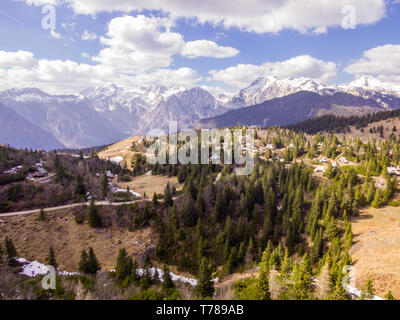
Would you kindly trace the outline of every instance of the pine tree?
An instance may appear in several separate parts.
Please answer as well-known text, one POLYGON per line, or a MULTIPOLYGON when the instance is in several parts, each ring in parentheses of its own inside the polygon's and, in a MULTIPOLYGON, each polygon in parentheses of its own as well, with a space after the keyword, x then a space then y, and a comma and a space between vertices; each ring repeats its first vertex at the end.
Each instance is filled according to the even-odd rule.
MULTIPOLYGON (((270 254, 268 246, 267 248, 264 252, 263 252, 261 261, 259 265, 259 270, 258 287, 260 294, 260 299, 263 300, 270 300, 269 280, 270 276, 270 264, 269 266, 270 254)), ((269 246, 270 244, 267 245, 269 246)))
POLYGON ((211 272, 208 265, 207 258, 203 257, 200 264, 199 271, 198 284, 197 282, 196 291, 197 293, 200 297, 205 298, 212 297, 214 293, 214 283, 212 280, 211 276, 211 272))
POLYGON ((88 225, 93 228, 96 228, 101 227, 101 219, 97 206, 95 206, 93 199, 92 199, 89 206, 88 213, 88 225))
POLYGON ((9 263, 11 263, 14 259, 18 255, 12 240, 10 239, 6 236, 5 241, 5 245, 6 253, 9 263))
POLYGON ((101 184, 102 196, 104 200, 107 196, 108 190, 108 179, 106 175, 106 173, 104 173, 101 184))
POLYGON ((152 203, 153 207, 157 207, 159 203, 157 197, 156 193, 153 193, 152 203))
POLYGON ((89 250, 88 263, 88 272, 86 273, 92 274, 96 274, 101 268, 99 263, 92 248, 90 246, 89 250))
POLYGON ((87 252, 83 250, 81 254, 81 258, 79 264, 79 271, 83 273, 90 274, 95 274, 100 270, 100 266, 92 248, 89 248, 89 254, 87 254, 87 252))
POLYGON ((395 300, 395 299, 390 289, 386 295, 385 294, 385 299, 390 300, 395 300))
POLYGON ((116 269, 115 267, 116 273, 116 279, 118 283, 122 283, 125 280, 131 276, 133 263, 132 259, 127 253, 125 248, 121 248, 118 255, 117 260, 116 269))
POLYGON ((51 246, 49 249, 49 255, 47 261, 48 265, 53 266, 57 271, 58 265, 59 264, 57 264, 53 249, 51 246))
POLYGON ((87 273, 88 267, 88 256, 85 250, 83 250, 82 249, 81 256, 79 263, 79 271, 83 273, 87 273))
POLYGON ((369 300, 373 299, 375 294, 374 291, 375 290, 373 286, 372 280, 370 279, 368 279, 368 280, 362 289, 361 295, 360 299, 363 300, 369 300))
POLYGON ((164 193, 164 202, 165 206, 170 207, 173 205, 173 202, 170 187, 169 182, 168 182, 165 188, 164 193))
POLYGON ((84 195, 86 195, 86 188, 84 184, 83 179, 79 174, 76 179, 77 181, 76 187, 75 190, 75 194, 83 196, 84 195))
POLYGON ((38 221, 45 221, 46 219, 46 215, 42 207, 39 212, 39 214, 37 218, 35 219, 38 221))
POLYGON ((164 263, 163 272, 163 280, 162 287, 165 289, 170 289, 175 287, 174 282, 173 282, 168 268, 164 263))

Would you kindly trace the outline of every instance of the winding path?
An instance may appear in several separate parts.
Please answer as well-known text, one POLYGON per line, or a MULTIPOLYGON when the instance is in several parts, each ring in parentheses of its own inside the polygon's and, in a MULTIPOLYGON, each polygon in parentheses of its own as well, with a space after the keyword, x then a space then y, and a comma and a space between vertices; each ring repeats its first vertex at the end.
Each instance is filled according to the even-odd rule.
MULTIPOLYGON (((151 200, 145 199, 141 199, 143 200, 138 200, 126 202, 117 202, 99 201, 93 202, 97 206, 117 206, 125 204, 131 204, 139 202, 145 202, 143 201, 151 202, 151 200)), ((90 202, 85 202, 83 203, 77 203, 59 206, 48 208, 43 208, 45 212, 48 212, 60 210, 76 207, 87 205, 88 207, 90 204, 90 202)), ((22 215, 26 215, 35 213, 39 213, 41 209, 31 209, 33 210, 17 211, 19 212, 3 213, 5 214, 0 213, 0 218, 2 217, 15 216, 22 215)))

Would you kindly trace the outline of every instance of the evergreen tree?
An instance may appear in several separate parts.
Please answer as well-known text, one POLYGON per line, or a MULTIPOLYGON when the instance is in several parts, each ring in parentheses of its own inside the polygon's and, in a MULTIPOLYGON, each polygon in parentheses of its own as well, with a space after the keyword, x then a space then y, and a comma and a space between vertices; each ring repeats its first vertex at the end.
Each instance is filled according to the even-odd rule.
POLYGON ((52 247, 49 248, 49 253, 47 261, 48 265, 49 265, 53 266, 57 271, 58 265, 56 261, 55 255, 52 247))
POLYGON ((5 247, 7 258, 9 263, 12 263, 15 258, 18 255, 12 240, 10 239, 6 236, 5 241, 5 247))
POLYGON ((157 207, 159 203, 157 197, 156 193, 153 193, 152 203, 153 207, 157 207))
POLYGON ((116 273, 116 279, 118 283, 121 283, 131 276, 133 264, 132 257, 128 256, 128 255, 125 248, 121 248, 118 255, 117 260, 116 269, 115 267, 116 273))
POLYGON ((165 206, 170 207, 173 205, 173 201, 170 188, 169 182, 168 182, 165 188, 164 193, 164 200, 165 206))
POLYGON ((101 183, 102 196, 104 200, 107 196, 108 190, 108 179, 106 175, 106 173, 104 173, 101 183))
POLYGON ((373 286, 372 280, 370 279, 368 279, 368 280, 362 289, 361 295, 360 299, 363 300, 369 300, 373 299, 375 294, 374 291, 375 290, 373 286))
POLYGON ((163 280, 162 287, 165 289, 170 289, 175 287, 174 282, 173 282, 168 268, 164 263, 163 272, 163 280))
POLYGON ((86 273, 92 274, 96 274, 101 268, 96 256, 93 249, 90 246, 89 250, 88 263, 88 272, 86 273))
POLYGON ((92 199, 89 206, 88 213, 88 225, 93 228, 96 228, 101 227, 101 218, 96 205, 95 207, 94 200, 92 199))
POLYGON ((39 214, 37 218, 35 219, 38 221, 45 221, 46 219, 46 215, 43 208, 41 208, 39 212, 39 214))
POLYGON ((211 276, 211 272, 208 265, 207 258, 203 257, 200 264, 198 282, 196 287, 196 291, 199 296, 203 298, 212 297, 214 293, 214 283, 212 280, 211 276))
POLYGON ((83 250, 82 249, 81 256, 79 263, 79 271, 83 273, 87 273, 88 267, 88 256, 85 250, 83 250))
POLYGON ((270 276, 270 264, 269 266, 270 254, 268 246, 264 252, 263 252, 261 261, 259 266, 259 270, 258 287, 260 294, 260 299, 263 300, 270 300, 269 280, 270 276))
POLYGON ((77 181, 76 187, 75 190, 75 194, 83 196, 86 195, 86 188, 84 184, 83 179, 79 174, 76 179, 77 181))
POLYGON ((92 248, 89 248, 89 254, 87 254, 87 252, 83 250, 81 254, 81 258, 79 264, 79 271, 83 273, 90 274, 95 274, 100 270, 100 266, 92 248))
POLYGON ((393 297, 392 293, 390 289, 386 295, 385 294, 385 299, 390 300, 395 300, 394 295, 393 297))

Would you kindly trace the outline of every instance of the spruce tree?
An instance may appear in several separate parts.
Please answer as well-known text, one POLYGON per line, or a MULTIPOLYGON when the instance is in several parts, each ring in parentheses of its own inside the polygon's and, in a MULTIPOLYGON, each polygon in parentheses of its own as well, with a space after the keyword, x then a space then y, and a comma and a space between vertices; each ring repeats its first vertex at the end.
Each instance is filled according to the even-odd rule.
POLYGON ((55 255, 52 247, 49 248, 49 253, 47 261, 48 265, 49 265, 53 266, 57 271, 58 265, 56 261, 55 255))
POLYGON ((125 279, 130 277, 132 273, 132 269, 133 263, 132 258, 128 256, 128 255, 125 248, 121 248, 118 255, 117 260, 116 269, 115 267, 116 273, 116 279, 118 283, 122 283, 125 279))
POLYGON ((390 289, 386 295, 385 294, 385 299, 390 300, 395 300, 395 299, 390 289))
POLYGON ((45 212, 43 208, 41 208, 39 212, 39 214, 37 218, 35 219, 38 221, 44 221, 46 220, 46 216, 45 212))
POLYGON ((200 264, 198 282, 196 287, 196 291, 199 296, 203 298, 210 298, 213 296, 214 292, 214 283, 212 280, 211 276, 211 272, 208 265, 207 258, 203 257, 200 264))
POLYGON ((96 228, 101 227, 101 218, 96 205, 95 207, 94 200, 92 199, 89 206, 88 213, 88 225, 93 228, 96 228))
POLYGON ((173 282, 168 268, 164 263, 163 272, 163 280, 162 287, 165 289, 170 289, 175 287, 174 282, 173 282))
POLYGON ((164 203, 166 207, 171 207, 173 204, 173 202, 170 187, 169 182, 168 182, 165 188, 164 193, 164 203))
POLYGON ((270 264, 269 266, 270 255, 269 248, 268 248, 263 252, 261 261, 259 265, 259 270, 258 287, 260 294, 260 299, 263 300, 270 300, 269 277, 270 279, 270 264))
POLYGON ((104 173, 102 179, 101 184, 102 196, 104 200, 107 196, 108 190, 108 179, 106 175, 106 173, 104 173))
POLYGON ((87 273, 91 274, 95 274, 101 269, 100 266, 100 265, 95 255, 94 251, 90 246, 89 250, 88 263, 88 271, 87 273))
POLYGON ((375 292, 374 294, 375 288, 374 290, 373 284, 371 279, 368 279, 363 288, 362 289, 361 295, 360 299, 363 300, 371 300, 374 298, 375 292))
POLYGON ((88 267, 88 256, 85 250, 83 250, 82 249, 81 256, 79 263, 79 271, 83 273, 87 273, 88 267))
POLYGON ((10 239, 6 236, 5 241, 5 246, 7 258, 10 264, 14 259, 18 255, 12 240, 10 239))
POLYGON ((86 195, 86 188, 84 184, 83 179, 79 174, 76 179, 77 182, 75 190, 75 194, 82 196, 86 195))

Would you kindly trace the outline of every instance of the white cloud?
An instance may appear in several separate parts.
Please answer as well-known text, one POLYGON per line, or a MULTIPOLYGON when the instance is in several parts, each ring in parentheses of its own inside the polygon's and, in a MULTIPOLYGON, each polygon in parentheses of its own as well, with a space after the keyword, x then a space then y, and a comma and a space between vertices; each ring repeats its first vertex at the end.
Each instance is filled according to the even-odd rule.
POLYGON ((96 39, 98 38, 96 34, 97 33, 91 32, 90 32, 87 30, 86 29, 82 35, 81 34, 81 39, 85 41, 97 40, 96 39))
POLYGON ((192 59, 194 58, 201 57, 226 58, 236 56, 239 52, 236 48, 220 46, 218 44, 212 41, 206 40, 198 40, 196 41, 192 41, 185 43, 181 53, 182 55, 192 59))
POLYGON ((93 86, 103 86, 114 83, 120 86, 126 87, 159 84, 167 85, 186 86, 191 86, 201 79, 197 74, 196 71, 189 68, 171 69, 157 69, 152 71, 134 75, 121 74, 115 69, 109 66, 83 64, 68 60, 64 61, 60 60, 35 59, 32 53, 24 51, 10 52, 0 51, 0 90, 15 88, 35 87, 51 93, 68 94, 79 92, 84 89, 93 86))
POLYGON ((162 67, 169 67, 173 61, 172 56, 176 54, 180 54, 191 59, 199 57, 207 57, 222 58, 234 56, 240 52, 234 48, 221 46, 214 42, 207 40, 202 40, 192 41, 185 43, 183 36, 179 33, 170 30, 174 25, 172 20, 168 18, 148 17, 141 15, 135 17, 129 16, 119 17, 112 19, 108 25, 108 30, 105 37, 100 38, 101 43, 106 46, 93 60, 104 65, 112 66, 124 72, 141 72, 162 67))
MULTIPOLYGON (((105 11, 120 11, 124 12, 148 10, 155 10, 168 13, 173 17, 195 18, 200 23, 208 22, 214 24, 220 24, 227 28, 235 27, 245 31, 261 33, 276 32, 286 29, 296 30, 301 32, 312 31, 319 32, 333 26, 340 26, 343 19, 342 7, 346 5, 354 6, 357 24, 370 24, 375 23, 385 17, 386 9, 385 0, 348 0, 344 2, 331 0, 267 0, 247 0, 244 4, 243 0, 230 0, 228 4, 226 0, 143 0, 116 0, 112 1, 106 0, 65 0, 77 14, 94 14, 105 11)), ((27 3, 34 4, 52 3, 61 2, 56 0, 26 0, 27 3)))
POLYGON ((90 55, 88 53, 84 52, 82 52, 81 55, 83 58, 89 59, 90 57, 90 55))
POLYGON ((246 87, 258 77, 273 75, 282 78, 290 77, 294 78, 299 77, 308 77, 319 80, 323 82, 328 82, 334 79, 337 75, 337 68, 335 62, 326 62, 312 57, 308 55, 302 55, 280 62, 266 62, 260 65, 246 64, 240 64, 221 70, 211 70, 209 73, 211 77, 209 80, 214 80, 222 82, 228 85, 240 88, 246 87))
POLYGON ((20 51, 12 52, 0 51, 0 68, 5 69, 14 68, 28 68, 32 67, 37 63, 32 53, 27 51, 20 51))
POLYGON ((169 27, 172 23, 169 19, 150 17, 140 15, 136 17, 128 16, 115 18, 110 21, 106 37, 100 37, 100 42, 108 47, 100 51, 99 55, 92 59, 104 65, 113 66, 121 70, 129 72, 134 72, 147 70, 159 67, 168 67, 172 61, 172 55, 180 52, 184 44, 183 37, 178 33, 172 32, 169 27))
POLYGON ((380 46, 367 50, 363 52, 363 57, 348 65, 344 70, 346 72, 358 76, 366 74, 375 76, 382 81, 400 85, 400 45, 388 44, 389 45, 380 46))

